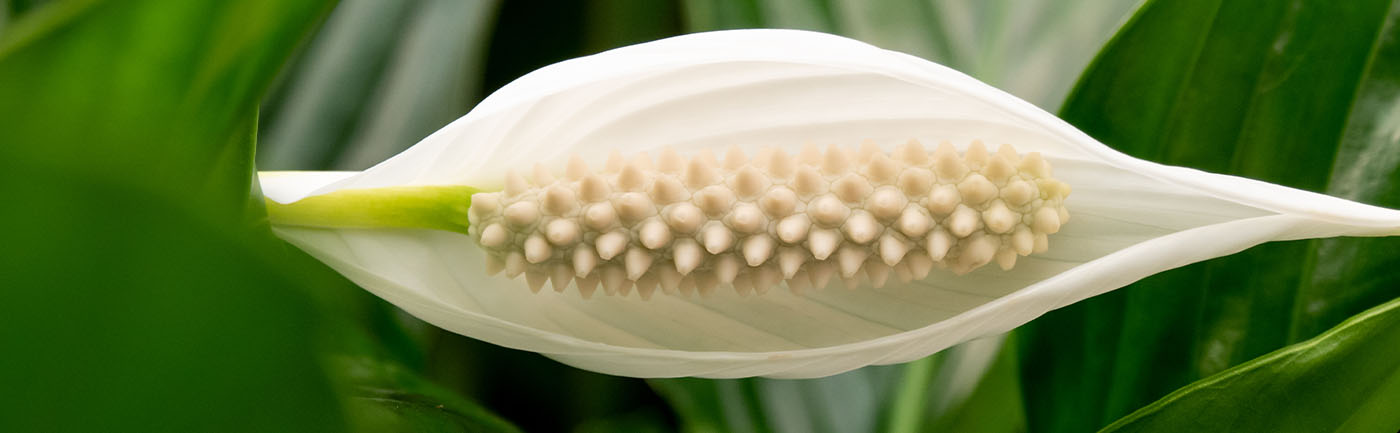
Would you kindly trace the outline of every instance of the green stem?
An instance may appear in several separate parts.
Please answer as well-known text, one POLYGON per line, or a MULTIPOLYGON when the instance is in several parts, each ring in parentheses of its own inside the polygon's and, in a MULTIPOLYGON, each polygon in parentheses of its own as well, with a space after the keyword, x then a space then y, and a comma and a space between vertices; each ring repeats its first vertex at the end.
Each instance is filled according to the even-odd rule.
POLYGON ((480 190, 467 186, 404 186, 345 190, 309 197, 287 204, 266 200, 270 222, 275 225, 330 228, 424 228, 466 233, 469 224, 467 216, 471 195, 480 190))

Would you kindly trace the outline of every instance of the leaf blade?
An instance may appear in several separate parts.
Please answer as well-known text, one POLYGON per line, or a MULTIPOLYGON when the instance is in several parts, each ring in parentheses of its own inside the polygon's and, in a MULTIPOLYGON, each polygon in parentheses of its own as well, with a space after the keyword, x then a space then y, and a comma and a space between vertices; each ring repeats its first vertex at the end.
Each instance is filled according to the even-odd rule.
MULTIPOLYGON (((1329 184, 1330 162, 1347 122, 1353 96, 1367 74, 1368 62, 1390 2, 1304 3, 1295 9, 1280 4, 1258 9, 1229 2, 1155 2, 1149 2, 1112 41, 1085 73, 1062 112, 1064 118, 1104 142, 1139 157, 1318 190, 1329 184), (1339 22, 1357 31, 1348 35, 1317 34, 1339 22)), ((1023 369, 1033 429, 1072 431, 1094 429, 1181 386, 1289 343, 1288 327, 1309 247, 1304 241, 1265 245, 1233 256, 1156 275, 1128 288, 1052 313, 1026 327, 1023 369)))
POLYGON ((1349 420, 1357 422, 1347 427, 1367 431, 1383 431, 1400 425, 1400 412, 1370 412, 1366 418, 1352 418, 1356 407, 1374 403, 1393 405, 1400 397, 1396 386, 1389 386, 1400 373, 1400 365, 1393 361, 1400 358, 1400 298, 1356 315, 1329 331, 1310 340, 1287 347, 1187 386, 1107 427, 1104 431, 1176 431, 1192 427, 1238 431, 1329 431, 1349 420), (1247 401, 1254 403, 1247 408, 1220 402, 1247 401))

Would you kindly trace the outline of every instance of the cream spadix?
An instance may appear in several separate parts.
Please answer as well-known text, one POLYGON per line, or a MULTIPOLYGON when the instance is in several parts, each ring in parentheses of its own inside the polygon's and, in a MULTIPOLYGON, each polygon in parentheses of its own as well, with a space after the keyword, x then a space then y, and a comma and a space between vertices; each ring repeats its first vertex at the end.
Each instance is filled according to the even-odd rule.
MULTIPOLYGON (((1005 332, 1049 311, 1120 287, 1160 271, 1232 253, 1266 241, 1333 236, 1400 235, 1400 212, 1245 179, 1150 163, 1120 154, 1036 107, 943 66, 840 37, 802 31, 742 30, 688 35, 614 50, 553 65, 526 75, 489 96, 471 112, 401 154, 363 172, 263 173, 263 191, 272 201, 275 232, 373 292, 438 327, 505 346, 535 351, 584 369, 629 376, 808 377, 829 375, 863 366, 913 360, 970 339, 1005 332), (1062 202, 1074 217, 1055 234, 1048 251, 1021 257, 1009 271, 985 267, 960 276, 942 268, 907 282, 888 276, 883 288, 858 280, 856 290, 775 291, 742 298, 736 290, 715 290, 711 296, 593 296, 525 289, 531 282, 487 276, 488 245, 517 245, 526 266, 527 244, 551 248, 547 260, 538 247, 535 259, 578 267, 552 250, 603 223, 626 217, 650 218, 644 206, 616 205, 593 213, 581 207, 585 196, 614 194, 614 179, 576 186, 572 209, 566 193, 508 181, 508 168, 533 178, 535 162, 545 162, 550 176, 566 179, 572 166, 598 172, 611 154, 656 156, 644 174, 679 169, 683 175, 661 192, 695 191, 677 226, 670 226, 671 267, 736 272, 748 268, 747 256, 711 263, 704 254, 745 248, 745 220, 756 215, 767 219, 773 255, 759 265, 782 264, 784 247, 803 242, 807 252, 851 242, 850 233, 814 229, 820 222, 774 224, 761 197, 736 220, 723 195, 686 184, 685 167, 709 150, 720 172, 696 175, 696 185, 728 177, 724 149, 735 146, 748 152, 731 175, 738 178, 759 149, 781 150, 801 161, 806 142, 850 144, 870 140, 893 161, 909 139, 928 145, 950 141, 964 159, 975 140, 996 145, 1011 143, 1019 155, 1038 153, 1075 192, 1062 202), (407 224, 399 213, 315 227, 281 213, 283 206, 395 202, 382 196, 397 191, 412 200, 456 203, 420 207, 434 217, 407 224), (466 193, 453 187, 495 192, 518 188, 542 195, 535 209, 501 207, 499 230, 467 225, 466 193), (550 212, 580 212, 574 221, 538 226, 550 212), (669 147, 681 158, 661 160, 669 147), (583 165, 567 162, 578 154, 583 165)), ((886 230, 936 230, 944 222, 880 215, 842 201, 837 189, 865 190, 825 179, 811 188, 829 188, 831 196, 802 202, 804 206, 827 209, 820 224, 842 223, 866 214, 886 230)), ((666 243, 659 225, 642 223, 626 239, 595 237, 593 251, 624 264, 598 271, 599 279, 626 279, 629 252, 641 263, 642 231, 654 246, 666 243)), ((962 201, 967 193, 938 186, 921 196, 924 203, 962 201)), ((819 167, 861 168, 857 160, 822 158, 819 167)), ((896 196, 877 194, 873 184, 866 202, 897 203, 896 196)), ((924 252, 954 242, 925 236, 924 252)), ((828 272, 808 260, 797 265, 798 272, 828 272)), ((884 254, 879 236, 867 244, 869 254, 884 254)), ((653 201, 652 191, 634 191, 653 201)), ((905 255, 921 252, 912 243, 905 255)))
POLYGON ((547 280, 559 292, 571 286, 587 299, 602 285, 605 294, 628 296, 634 285, 640 298, 649 300, 658 287, 668 294, 710 294, 718 285, 733 288, 742 296, 752 290, 763 293, 780 283, 797 294, 809 288, 825 288, 835 273, 853 287, 883 288, 892 271, 901 282, 925 279, 936 265, 961 276, 995 260, 1003 270, 1011 270, 1018 257, 1048 249, 1048 235, 1057 232, 1070 215, 1062 203, 1070 187, 1050 177, 1050 165, 1036 152, 1023 156, 1007 143, 991 154, 981 142, 972 142, 962 156, 946 141, 931 153, 914 140, 887 154, 872 142, 853 151, 830 144, 824 151, 808 143, 796 157, 780 149, 762 148, 752 160, 737 146, 725 151, 723 168, 714 154, 703 151, 688 160, 673 148, 664 148, 655 162, 645 152, 627 160, 617 152, 596 172, 578 155, 572 156, 562 178, 536 163, 528 180, 515 172, 507 173, 505 191, 476 193, 472 198, 469 234, 486 249, 487 271, 525 279, 532 291, 539 291, 547 280))

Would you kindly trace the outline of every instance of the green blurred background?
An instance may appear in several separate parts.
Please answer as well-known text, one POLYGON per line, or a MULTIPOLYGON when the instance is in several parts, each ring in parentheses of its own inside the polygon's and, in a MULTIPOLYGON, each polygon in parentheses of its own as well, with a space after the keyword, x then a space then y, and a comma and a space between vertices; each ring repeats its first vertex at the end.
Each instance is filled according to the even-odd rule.
POLYGON ((269 233, 253 176, 256 169, 364 169, 406 148, 466 111, 489 92, 540 66, 625 45, 696 31, 757 27, 797 28, 837 33, 944 63, 1037 104, 1113 146, 1141 158, 1242 175, 1396 208, 1400 199, 1400 47, 1396 41, 1397 5, 1384 0, 1276 2, 1089 0, 592 0, 568 1, 403 0, 185 2, 177 0, 0 0, 0 197, 8 198, 0 215, 0 431, 830 431, 1093 431, 1112 424, 1125 430, 1396 431, 1400 391, 1400 316, 1393 300, 1400 296, 1400 244, 1389 239, 1286 242, 1162 274, 1119 291, 1051 313, 1008 336, 976 341, 907 365, 871 367, 818 380, 640 380, 599 375, 438 330, 370 295, 269 233), (1322 332, 1372 308, 1328 335, 1322 332))

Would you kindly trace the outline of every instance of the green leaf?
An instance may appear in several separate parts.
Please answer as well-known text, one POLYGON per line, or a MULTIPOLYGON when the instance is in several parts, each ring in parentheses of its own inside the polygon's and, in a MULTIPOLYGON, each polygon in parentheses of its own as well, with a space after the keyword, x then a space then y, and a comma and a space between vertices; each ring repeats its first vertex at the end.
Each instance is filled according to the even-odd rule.
POLYGON ((754 419, 752 407, 756 407, 758 403, 747 393, 741 392, 742 380, 714 380, 690 378, 679 379, 656 379, 648 381, 656 392, 666 399, 681 420, 682 431, 690 433, 735 432, 753 432, 770 431, 762 419, 754 419))
POLYGON ((421 370, 424 363, 423 347, 413 340, 388 305, 294 247, 282 243, 283 248, 267 252, 268 256, 290 269, 296 269, 300 290, 310 294, 323 315, 318 318, 318 353, 333 378, 346 413, 350 430, 362 432, 397 431, 517 431, 516 427, 452 390, 441 387, 425 378, 421 370))
POLYGON ((885 406, 903 375, 902 367, 879 366, 865 368, 821 379, 790 380, 757 378, 716 380, 688 378, 682 379, 654 379, 648 381, 677 411, 686 432, 732 431, 737 432, 824 432, 869 431, 880 425, 885 406))
POLYGON ((0 363, 0 382, 7 384, 0 410, 0 431, 304 431, 343 428, 341 409, 319 358, 315 311, 291 274, 264 254, 271 240, 249 227, 251 161, 257 99, 283 60, 330 6, 318 1, 285 6, 273 1, 218 3, 149 0, 117 2, 83 1, 45 3, 23 13, 0 34, 0 143, 0 193, 9 203, 1 214, 0 274, 5 275, 6 299, 0 303, 0 343, 7 351, 0 363))
MULTIPOLYGON (((291 248, 271 240, 252 175, 257 101, 289 54, 329 8, 329 3, 258 1, 219 3, 152 1, 54 3, 27 13, 0 35, 0 151, 0 193, 23 212, 1 212, 0 270, 12 291, 0 307, 7 324, 0 332, 6 355, 0 362, 0 379, 8 388, 0 409, 0 431, 341 431, 350 427, 369 432, 382 428, 457 427, 472 431, 510 431, 510 426, 453 395, 438 392, 385 360, 382 339, 362 333, 334 300, 354 298, 326 290, 315 268, 291 266, 282 253, 291 248), (326 354, 376 362, 373 368, 330 363, 326 354)), ((342 284, 352 295, 369 296, 342 284)))
POLYGON ((254 112, 243 118, 232 134, 227 139, 227 143, 220 146, 222 151, 211 168, 204 190, 207 199, 218 204, 243 202, 241 213, 235 214, 245 229, 263 232, 268 226, 268 220, 263 198, 257 180, 257 171, 254 164, 258 114, 254 112))
POLYGON ((762 11, 759 0, 685 0, 683 4, 687 26, 691 31, 703 31, 763 27, 763 20, 762 11))
POLYGON ((845 35, 885 48, 908 53, 947 64, 955 69, 959 66, 947 61, 953 59, 950 46, 953 42, 946 37, 950 29, 939 18, 939 13, 944 12, 943 3, 917 0, 902 0, 873 2, 856 0, 832 0, 832 6, 835 26, 845 35))
MULTIPOLYGON (((1015 376, 1007 376, 1015 370, 1014 363, 1008 364, 999 360, 1014 353, 1014 349, 1005 349, 1006 336, 979 339, 959 345, 921 360, 899 366, 903 373, 884 404, 884 411, 879 430, 889 432, 946 431, 949 425, 958 423, 958 419, 978 415, 985 405, 996 406, 988 409, 1001 414, 995 423, 984 424, 978 427, 996 431, 1001 422, 1023 425, 1024 416, 1015 410, 1020 404, 1020 393, 1008 394, 998 392, 1004 387, 1015 383, 1015 376)), ((966 427, 951 431, 963 431, 966 427)))
MULTIPOLYGON (((1332 195, 1391 208, 1400 208, 1400 37, 1400 6, 1392 6, 1366 74, 1359 88, 1344 135, 1341 139, 1326 192, 1332 195)), ((1355 313, 1400 295, 1400 275, 1392 271, 1400 266, 1400 250, 1393 239, 1325 239, 1314 243, 1294 307, 1290 339, 1296 341, 1318 333, 1355 313)))
POLYGON ((3 33, 8 23, 14 14, 11 10, 10 0, 0 0, 0 33, 3 33))
POLYGON ((373 96, 347 147, 337 160, 336 167, 344 169, 364 169, 400 152, 465 113, 478 97, 484 52, 497 6, 497 0, 425 0, 413 13, 398 46, 390 60, 383 80, 373 96))
POLYGON ((353 0, 345 2, 331 17, 324 32, 316 37, 298 68, 285 80, 287 88, 268 107, 267 151, 261 160, 266 169, 364 169, 397 153, 466 112, 478 97, 484 53, 499 1, 493 0, 429 0, 394 2, 353 0))
POLYGON ((13 158, 15 152, 0 150, 0 194, 13 205, 0 214, 0 245, 0 275, 4 275, 5 296, 0 309, 5 325, 0 327, 0 382, 6 385, 0 397, 0 431, 334 431, 344 429, 341 410, 316 349, 319 343, 314 319, 318 314, 297 284, 295 276, 263 254, 269 240, 211 223, 168 199, 80 173, 48 171, 13 158))
MULTIPOLYGON (((1246 4, 1235 2, 1149 2, 1097 58, 1066 103, 1061 116, 1107 144, 1138 157, 1320 191, 1327 189, 1348 122, 1372 115, 1353 108, 1354 99, 1368 76, 1390 0, 1345 2, 1310 1, 1293 4, 1246 4)), ((1121 290, 1049 314, 1025 327, 1022 368, 1031 428, 1037 431, 1082 431, 1096 429, 1178 387, 1307 337, 1288 332, 1298 304, 1310 250, 1308 241, 1268 244, 1236 255, 1160 274, 1121 290)), ((1369 284, 1369 290, 1394 291, 1393 285, 1369 284)), ((1377 242, 1394 251, 1394 239, 1377 242)), ((1394 171, 1392 165, 1375 174, 1394 171)))
POLYGON ((796 380, 759 378, 719 380, 687 378, 683 379, 654 379, 648 381, 676 410, 686 432, 734 431, 759 432, 928 431, 941 425, 960 425, 960 411, 992 410, 1004 415, 1000 420, 1015 425, 1024 424, 1019 416, 1007 417, 1008 405, 1020 406, 1019 391, 1014 385, 1014 363, 998 361, 1003 339, 991 338, 962 345, 919 361, 902 365, 868 367, 825 378, 796 380), (984 376, 990 383, 992 391, 982 391, 984 376), (995 364, 1005 364, 991 373, 987 369, 995 364), (972 401, 974 393, 985 394, 972 401), (1015 393, 1004 392, 1008 387, 1015 393))
POLYGON ((639 412, 604 418, 595 418, 578 423, 572 431, 576 433, 611 433, 618 432, 641 433, 658 433, 675 432, 674 428, 666 424, 660 415, 650 412, 639 412))
POLYGON ((1017 334, 1013 332, 1005 341, 993 364, 972 393, 963 401, 951 408, 943 411, 941 416, 930 418, 920 431, 951 432, 974 431, 987 433, 998 432, 1010 433, 1027 431, 1026 418, 1019 378, 1019 357, 1017 351, 1017 334))
POLYGON ((928 404, 931 379, 939 369, 943 357, 937 354, 904 365, 905 373, 895 394, 889 412, 887 424, 884 430, 893 433, 912 433, 922 430, 927 421, 925 408, 928 404))
POLYGON ((321 30, 311 38, 306 48, 283 75, 275 92, 263 101, 263 123, 258 162, 263 170, 299 170, 332 168, 339 151, 343 148, 381 79, 390 54, 407 22, 406 18, 416 3, 411 1, 383 1, 345 0, 336 7, 321 30))
POLYGON ((0 43, 0 117, 6 120, 1 144, 13 157, 52 171, 74 171, 163 195, 213 218, 231 220, 242 216, 247 200, 249 141, 229 139, 245 135, 253 127, 248 116, 286 58, 329 8, 329 2, 311 1, 290 3, 270 1, 215 3, 148 0, 131 2, 80 1, 51 3, 28 13, 7 27, 0 43), (236 164, 236 169, 222 170, 224 164, 236 164))
POLYGON ((633 44, 641 43, 673 36, 679 32, 679 4, 668 1, 598 0, 589 0, 584 15, 583 50, 589 54, 633 44))
POLYGON ((1186 430, 1291 432, 1352 431, 1378 432, 1393 431, 1400 423, 1400 412, 1393 410, 1400 399, 1400 328, 1400 297, 1358 315, 1316 338, 1284 348, 1187 386, 1109 426, 1105 431, 1182 431, 1186 430))
POLYGON ((372 358, 345 356, 337 357, 333 363, 337 369, 347 372, 352 388, 349 392, 347 410, 355 430, 365 432, 401 431, 408 432, 518 432, 516 427, 450 391, 436 386, 421 378, 418 374, 391 363, 384 363, 372 358))
POLYGON ((890 49, 906 52, 953 67, 1047 109, 1056 109, 1085 64, 1140 0, 900 0, 878 1, 852 0, 689 0, 684 3, 688 30, 695 31, 757 27, 805 29, 840 34, 890 49))

